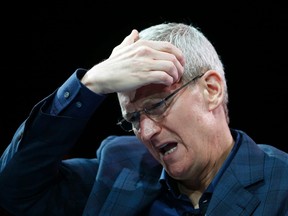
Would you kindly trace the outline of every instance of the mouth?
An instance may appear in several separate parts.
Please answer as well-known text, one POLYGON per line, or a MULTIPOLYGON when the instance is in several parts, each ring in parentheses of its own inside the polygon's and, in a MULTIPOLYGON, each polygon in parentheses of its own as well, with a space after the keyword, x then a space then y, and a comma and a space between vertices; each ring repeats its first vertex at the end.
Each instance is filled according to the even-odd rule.
POLYGON ((165 156, 172 153, 173 152, 177 149, 177 143, 175 142, 171 143, 167 143, 163 145, 159 148, 159 151, 162 156, 165 156))

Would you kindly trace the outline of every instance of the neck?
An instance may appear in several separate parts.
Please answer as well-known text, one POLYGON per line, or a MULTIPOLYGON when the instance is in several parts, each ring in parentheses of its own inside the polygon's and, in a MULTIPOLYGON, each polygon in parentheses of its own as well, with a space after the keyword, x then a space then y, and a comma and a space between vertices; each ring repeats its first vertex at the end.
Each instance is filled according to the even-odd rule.
POLYGON ((232 149, 234 144, 234 141, 232 137, 229 140, 229 145, 226 145, 226 147, 219 156, 212 165, 210 163, 210 168, 203 169, 206 170, 210 170, 203 176, 197 179, 197 181, 193 180, 178 181, 178 185, 179 191, 183 194, 187 195, 190 199, 195 208, 198 206, 199 200, 204 192, 212 181, 225 161, 232 149))

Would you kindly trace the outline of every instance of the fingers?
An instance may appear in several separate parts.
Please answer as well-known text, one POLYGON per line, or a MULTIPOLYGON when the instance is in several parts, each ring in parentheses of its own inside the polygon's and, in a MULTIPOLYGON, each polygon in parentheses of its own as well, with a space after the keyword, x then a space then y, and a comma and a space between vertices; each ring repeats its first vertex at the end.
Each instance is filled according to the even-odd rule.
POLYGON ((183 67, 185 63, 185 60, 182 51, 178 48, 172 44, 168 42, 164 41, 146 41, 144 42, 149 44, 148 46, 154 47, 152 48, 156 50, 157 50, 163 53, 168 53, 174 55, 178 61, 183 67))
POLYGON ((175 82, 178 82, 182 76, 184 72, 184 63, 182 63, 184 58, 182 58, 180 54, 178 57, 178 58, 173 54, 165 52, 157 52, 153 54, 155 55, 152 61, 148 64, 148 65, 151 72, 154 71, 160 71, 164 72, 168 75, 172 77, 172 81, 171 83, 167 83, 167 85, 170 85, 175 82))
POLYGON ((133 30, 130 34, 124 38, 120 44, 114 48, 109 58, 91 68, 82 79, 82 83, 95 92, 103 94, 114 92, 119 92, 132 91, 145 85, 152 84, 163 84, 169 86, 176 82, 178 82, 184 73, 184 56, 179 48, 168 42, 158 41, 154 41, 139 39, 139 35, 137 30, 133 30))
POLYGON ((139 34, 137 30, 133 29, 131 33, 127 36, 124 39, 121 44, 116 47, 119 48, 130 45, 131 44, 132 44, 139 39, 139 34))
POLYGON ((162 76, 162 81, 155 80, 155 82, 160 82, 170 85, 175 82, 178 82, 182 76, 184 71, 184 66, 185 60, 183 55, 181 51, 177 47, 172 44, 168 42, 162 41, 154 41, 139 39, 139 33, 137 30, 133 29, 129 35, 125 37, 121 44, 115 47, 110 57, 115 56, 123 52, 128 53, 130 48, 131 48, 130 52, 134 49, 134 55, 133 50, 131 56, 136 56, 136 59, 143 58, 141 63, 145 69, 139 69, 139 71, 146 71, 150 72, 155 71, 162 71, 168 74, 166 75, 170 77, 171 75, 172 79, 168 77, 162 76))
MULTIPOLYGON (((174 82, 178 82, 182 76, 184 72, 184 63, 185 65, 184 57, 181 51, 176 47, 170 43, 166 42, 154 41, 148 41, 140 40, 134 44, 137 45, 137 53, 133 54, 136 56, 133 61, 137 61, 137 66, 134 66, 140 71, 153 72, 153 71, 157 72, 157 76, 159 76, 159 72, 162 72, 162 75, 158 78, 162 78, 164 80, 154 80, 155 84, 160 82, 164 84, 169 85, 173 84, 174 82)), ((151 76, 155 78, 151 73, 148 74, 143 74, 147 80, 147 76, 151 76)))

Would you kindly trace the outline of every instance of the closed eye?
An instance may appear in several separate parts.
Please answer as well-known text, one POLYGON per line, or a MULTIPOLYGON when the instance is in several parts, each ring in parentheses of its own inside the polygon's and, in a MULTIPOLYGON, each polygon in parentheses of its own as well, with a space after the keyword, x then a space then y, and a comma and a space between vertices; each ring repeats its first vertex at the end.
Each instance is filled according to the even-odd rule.
POLYGON ((163 104, 164 106, 165 101, 163 100, 162 100, 159 102, 154 104, 147 108, 144 109, 145 113, 150 114, 152 114, 155 109, 160 108, 163 104))

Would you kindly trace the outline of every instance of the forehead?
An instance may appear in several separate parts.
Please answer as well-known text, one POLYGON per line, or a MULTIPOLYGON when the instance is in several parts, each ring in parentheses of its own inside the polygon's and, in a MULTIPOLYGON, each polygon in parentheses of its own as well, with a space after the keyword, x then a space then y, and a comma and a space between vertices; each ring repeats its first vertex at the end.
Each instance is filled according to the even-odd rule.
POLYGON ((172 86, 167 86, 160 84, 150 84, 146 86, 144 86, 136 90, 133 98, 130 98, 130 102, 134 102, 142 99, 151 98, 162 95, 170 91, 171 87, 172 86))

